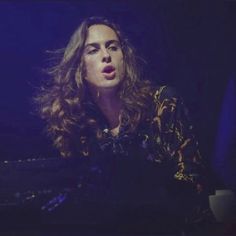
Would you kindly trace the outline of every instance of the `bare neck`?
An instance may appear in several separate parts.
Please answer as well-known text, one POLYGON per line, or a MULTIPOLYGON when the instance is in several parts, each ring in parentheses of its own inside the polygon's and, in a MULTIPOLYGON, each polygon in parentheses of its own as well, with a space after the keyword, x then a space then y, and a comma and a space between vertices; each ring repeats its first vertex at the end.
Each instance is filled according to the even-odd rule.
POLYGON ((120 120, 121 102, 119 98, 117 93, 106 91, 100 91, 96 93, 97 94, 92 93, 93 98, 95 102, 98 106, 107 119, 109 123, 111 129, 119 128, 120 120))

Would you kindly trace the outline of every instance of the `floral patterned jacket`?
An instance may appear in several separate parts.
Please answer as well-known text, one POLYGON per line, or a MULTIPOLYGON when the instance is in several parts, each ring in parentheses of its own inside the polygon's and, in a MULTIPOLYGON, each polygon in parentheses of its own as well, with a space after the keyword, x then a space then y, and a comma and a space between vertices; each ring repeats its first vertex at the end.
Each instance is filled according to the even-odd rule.
MULTIPOLYGON (((94 158, 94 160, 105 160, 106 163, 112 160, 127 160, 131 163, 130 169, 135 169, 135 166, 139 166, 137 172, 139 177, 131 183, 127 180, 131 177, 125 177, 125 171, 123 168, 121 176, 122 182, 128 182, 125 192, 130 192, 131 185, 135 182, 139 182, 138 187, 141 182, 149 183, 150 187, 142 191, 154 196, 154 198, 159 198, 159 195, 155 197, 152 190, 155 189, 155 183, 162 179, 164 186, 168 186, 171 194, 181 200, 176 204, 186 205, 186 200, 193 199, 191 203, 196 206, 194 211, 200 211, 196 214, 202 214, 201 206, 201 198, 204 193, 204 184, 205 180, 204 169, 198 147, 198 143, 195 138, 192 125, 190 121, 188 111, 182 99, 172 87, 162 86, 155 89, 152 95, 152 102, 147 119, 140 124, 134 133, 128 135, 125 131, 125 126, 121 126, 118 136, 113 136, 106 121, 96 109, 91 104, 89 112, 92 112, 94 116, 101 117, 100 123, 103 131, 102 137, 99 141, 93 138, 90 139, 90 146, 87 145, 88 140, 84 136, 80 136, 78 145, 79 155, 94 158), (163 170, 164 174, 154 176, 149 169, 143 172, 145 162, 157 167, 156 172, 163 170), (150 174, 149 178, 143 177, 150 174)), ((141 194, 134 191, 136 196, 141 194)), ((116 169, 117 173, 122 169, 116 169)), ((115 172, 113 167, 111 172, 115 172)))
MULTIPOLYGON (((93 150, 89 150, 86 137, 81 136, 79 140, 78 149, 81 156, 100 155, 111 155, 128 156, 134 158, 138 155, 142 155, 144 159, 154 162, 159 163, 171 160, 176 163, 176 171, 173 177, 177 180, 194 184, 199 192, 201 191, 200 182, 203 167, 200 152, 199 154, 198 143, 195 138, 192 125, 189 116, 188 111, 182 100, 173 88, 162 86, 154 91, 153 96, 153 102, 150 106, 150 113, 147 119, 139 125, 135 133, 131 134, 126 134, 125 127, 121 127, 118 136, 113 136, 110 131, 109 127, 103 116, 100 120, 100 123, 103 131, 101 139, 97 146, 97 140, 90 140, 90 146, 94 147, 93 150)), ((94 116, 101 117, 101 113, 92 107, 90 112, 94 112, 94 116)))

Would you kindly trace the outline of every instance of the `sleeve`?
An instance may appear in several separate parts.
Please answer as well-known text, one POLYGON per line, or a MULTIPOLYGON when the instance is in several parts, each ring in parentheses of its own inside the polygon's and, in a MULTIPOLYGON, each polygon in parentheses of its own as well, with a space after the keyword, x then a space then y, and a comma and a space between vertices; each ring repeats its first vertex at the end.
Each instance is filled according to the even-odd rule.
POLYGON ((188 111, 182 99, 174 89, 169 87, 162 87, 155 93, 156 109, 155 113, 156 115, 155 119, 159 132, 159 142, 162 148, 162 153, 164 153, 166 158, 168 158, 175 163, 175 167, 173 179, 172 194, 179 199, 179 203, 183 208, 191 205, 191 213, 189 213, 190 217, 194 218, 194 220, 200 220, 208 218, 207 222, 210 217, 205 215, 211 215, 208 205, 208 187, 205 166, 199 151, 199 146, 195 136, 193 126, 190 120, 188 111))
POLYGON ((198 143, 194 135, 193 126, 189 118, 189 114, 187 109, 182 99, 173 88, 167 87, 161 87, 155 97, 157 105, 156 111, 156 115, 155 119, 159 130, 159 136, 162 148, 165 154, 176 162, 176 171, 174 175, 174 179, 181 182, 189 183, 195 186, 197 192, 202 191, 202 183, 204 176, 204 166, 202 163, 202 159, 199 150, 198 143))

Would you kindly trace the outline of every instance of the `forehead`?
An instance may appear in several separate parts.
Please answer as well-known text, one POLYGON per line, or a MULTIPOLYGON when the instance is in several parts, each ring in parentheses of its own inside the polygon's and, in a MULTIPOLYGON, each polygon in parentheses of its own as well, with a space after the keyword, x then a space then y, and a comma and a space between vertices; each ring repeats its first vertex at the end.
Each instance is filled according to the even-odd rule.
POLYGON ((99 25, 99 24, 97 25, 93 25, 89 27, 88 32, 87 38, 85 44, 96 43, 104 43, 104 42, 112 40, 119 41, 119 40, 116 33, 113 29, 108 26, 104 25, 99 25))

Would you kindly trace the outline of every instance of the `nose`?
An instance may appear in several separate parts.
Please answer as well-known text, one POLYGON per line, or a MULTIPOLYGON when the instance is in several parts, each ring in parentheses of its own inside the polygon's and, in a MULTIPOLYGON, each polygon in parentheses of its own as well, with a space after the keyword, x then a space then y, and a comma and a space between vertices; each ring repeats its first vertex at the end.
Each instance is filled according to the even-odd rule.
POLYGON ((111 61, 111 57, 107 49, 106 48, 102 50, 102 62, 106 62, 107 63, 111 61))

